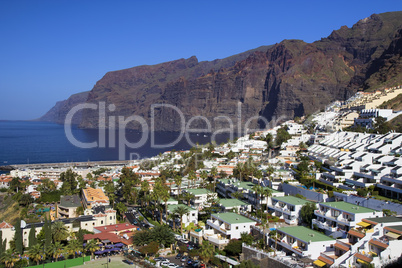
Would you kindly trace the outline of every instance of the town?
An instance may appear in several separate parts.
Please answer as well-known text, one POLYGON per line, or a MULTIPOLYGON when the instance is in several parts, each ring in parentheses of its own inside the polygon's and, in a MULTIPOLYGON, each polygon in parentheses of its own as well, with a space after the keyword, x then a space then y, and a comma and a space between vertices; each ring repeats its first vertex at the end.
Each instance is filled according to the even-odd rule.
POLYGON ((112 256, 120 256, 126 264, 135 264, 142 267, 229 267, 238 265, 242 267, 382 267, 401 262, 402 248, 402 197, 402 139, 401 126, 392 121, 402 114, 392 100, 400 105, 401 85, 369 93, 358 93, 344 102, 337 101, 315 114, 283 122, 274 128, 248 134, 220 145, 212 143, 196 146, 187 151, 168 151, 148 159, 88 166, 73 164, 37 167, 21 166, 0 177, 1 202, 0 227, 0 260, 5 267, 41 267, 54 262, 62 262, 61 267, 70 267, 102 259, 107 263, 112 256))

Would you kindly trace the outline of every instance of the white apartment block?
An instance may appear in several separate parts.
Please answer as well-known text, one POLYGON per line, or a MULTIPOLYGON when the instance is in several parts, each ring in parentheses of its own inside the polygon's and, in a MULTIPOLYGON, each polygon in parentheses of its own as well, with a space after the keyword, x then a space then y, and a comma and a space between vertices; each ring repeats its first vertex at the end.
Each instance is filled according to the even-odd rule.
POLYGON ((268 205, 269 211, 273 215, 285 220, 286 223, 292 225, 298 224, 300 211, 304 204, 309 203, 306 200, 292 196, 284 196, 282 197, 271 197, 271 203, 272 204, 268 205))

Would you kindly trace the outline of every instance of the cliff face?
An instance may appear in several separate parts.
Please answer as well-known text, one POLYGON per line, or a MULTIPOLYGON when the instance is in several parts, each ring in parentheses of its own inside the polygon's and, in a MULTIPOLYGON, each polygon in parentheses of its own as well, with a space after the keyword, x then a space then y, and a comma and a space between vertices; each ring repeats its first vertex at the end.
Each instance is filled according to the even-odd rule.
MULTIPOLYGON (((195 116, 203 116, 211 122, 214 129, 229 126, 228 117, 233 124, 240 123, 243 127, 246 121, 257 115, 261 115, 269 121, 279 117, 286 118, 312 113, 337 99, 346 99, 358 89, 367 88, 381 80, 387 79, 384 75, 392 61, 399 62, 400 34, 399 30, 402 25, 402 12, 393 12, 376 15, 361 20, 351 28, 344 26, 327 37, 313 43, 308 43, 298 40, 285 40, 271 47, 263 47, 224 59, 207 62, 198 62, 197 58, 182 59, 151 66, 141 66, 108 73, 94 85, 85 102, 96 103, 103 101, 116 107, 114 111, 107 111, 107 116, 125 116, 138 115, 144 118, 149 126, 152 111, 155 119, 155 130, 175 131, 180 129, 180 115, 166 104, 173 105, 181 111, 186 121, 195 116), (151 110, 151 104, 160 104, 158 108, 151 110), (228 116, 225 120, 217 116, 228 116), (238 109, 241 105, 241 117, 238 109)), ((80 127, 98 128, 98 111, 88 109, 83 111, 80 127)), ((205 120, 198 119, 191 122, 191 128, 206 128, 205 120)), ((265 125, 262 120, 253 120, 248 128, 265 125)), ((395 76, 400 73, 402 66, 393 63, 395 76)), ((131 128, 139 128, 139 124, 131 124, 131 128)))
MULTIPOLYGON (((90 91, 78 93, 71 96, 66 100, 61 101, 57 102, 55 106, 50 109, 47 113, 37 120, 41 121, 52 122, 60 124, 64 123, 66 115, 75 105, 86 102, 89 92, 90 91)), ((72 119, 72 124, 79 124, 82 120, 82 112, 77 112, 72 119)))

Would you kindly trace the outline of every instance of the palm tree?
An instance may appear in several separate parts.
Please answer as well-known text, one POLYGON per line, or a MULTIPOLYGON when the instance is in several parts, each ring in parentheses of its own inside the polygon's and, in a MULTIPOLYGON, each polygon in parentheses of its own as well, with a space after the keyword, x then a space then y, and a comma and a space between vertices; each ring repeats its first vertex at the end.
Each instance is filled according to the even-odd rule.
POLYGON ((183 197, 183 200, 184 198, 187 202, 187 205, 190 206, 190 201, 193 197, 193 195, 191 193, 187 192, 186 191, 183 197))
POLYGON ((202 243, 200 250, 200 256, 206 264, 213 258, 215 251, 214 246, 210 243, 209 242, 204 240, 202 243))
MULTIPOLYGON (((141 186, 141 192, 142 192, 144 196, 144 199, 147 203, 147 195, 149 191, 149 185, 148 181, 142 181, 141 186)), ((141 198, 141 205, 143 205, 143 201, 141 198)))
POLYGON ((93 256, 95 251, 99 250, 99 247, 96 240, 92 239, 88 241, 87 240, 87 244, 85 248, 86 250, 91 252, 91 258, 92 260, 94 256, 93 256))
POLYGON ((63 250, 63 246, 60 242, 56 242, 53 244, 51 244, 48 250, 47 254, 53 258, 53 259, 57 261, 59 257, 61 257, 63 250))
POLYGON ((268 200, 270 196, 271 198, 272 194, 272 190, 266 187, 262 189, 262 196, 265 196, 266 198, 266 202, 267 216, 267 220, 268 218, 268 200))
POLYGON ((193 187, 195 186, 195 182, 197 178, 194 170, 190 170, 189 174, 188 175, 188 179, 193 183, 193 187))
POLYGON ((43 260, 45 257, 45 255, 43 251, 43 247, 39 244, 35 244, 29 248, 29 258, 30 258, 39 265, 39 263, 43 255, 43 260))
POLYGON ((18 255, 11 249, 9 249, 4 252, 3 251, 3 255, 1 259, 1 260, 5 265, 8 268, 14 267, 14 265, 19 259, 18 255))
POLYGON ((187 214, 189 211, 188 207, 184 206, 179 206, 174 209, 173 213, 178 214, 180 216, 181 230, 181 235, 183 232, 183 223, 182 225, 183 219, 183 215, 187 214))
POLYGON ((83 249, 82 245, 79 240, 75 239, 71 240, 70 240, 66 248, 67 253, 70 255, 74 255, 75 258, 77 253, 78 252, 83 250, 83 249))
POLYGON ((258 197, 260 196, 262 189, 263 188, 259 185, 254 185, 252 188, 253 192, 254 190, 256 201, 256 207, 260 206, 259 205, 259 199, 258 197))
POLYGON ((172 220, 173 226, 173 230, 177 229, 176 228, 175 222, 177 218, 177 214, 176 214, 172 212, 167 215, 167 220, 172 220))
POLYGON ((233 193, 232 192, 231 196, 236 199, 239 199, 243 197, 243 194, 241 192, 237 191, 233 193))
POLYGON ((52 230, 52 235, 54 242, 58 242, 63 241, 67 239, 69 234, 68 230, 64 223, 61 221, 57 221, 52 224, 51 232, 52 230))
POLYGON ((200 178, 202 179, 202 184, 204 188, 206 184, 206 179, 208 178, 208 174, 204 169, 200 174, 200 178))
POLYGON ((181 195, 181 189, 182 181, 182 177, 179 175, 175 175, 174 177, 174 181, 175 183, 178 187, 178 195, 181 195))
POLYGON ((218 173, 217 169, 214 165, 214 167, 212 167, 210 174, 212 176, 214 183, 214 191, 215 193, 216 181, 216 177, 218 173))

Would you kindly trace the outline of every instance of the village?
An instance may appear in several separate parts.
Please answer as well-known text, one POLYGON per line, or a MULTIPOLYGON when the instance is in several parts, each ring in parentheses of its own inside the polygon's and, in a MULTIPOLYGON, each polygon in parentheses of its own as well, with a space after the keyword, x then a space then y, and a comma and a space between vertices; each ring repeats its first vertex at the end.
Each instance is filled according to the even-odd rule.
POLYGON ((168 151, 148 159, 131 161, 125 165, 115 163, 107 166, 77 167, 72 163, 65 167, 12 169, 9 174, 0 176, 0 187, 4 205, 12 203, 18 214, 0 219, 0 257, 5 264, 22 262, 39 267, 47 262, 80 259, 82 263, 115 255, 124 256, 125 263, 153 267, 227 267, 249 263, 263 267, 357 267, 381 267, 400 260, 402 249, 402 134, 389 128, 387 124, 402 112, 378 107, 402 94, 402 88, 398 86, 371 93, 358 93, 345 102, 335 102, 313 115, 284 122, 274 128, 248 134, 219 145, 214 143, 196 146, 187 151, 168 151))

